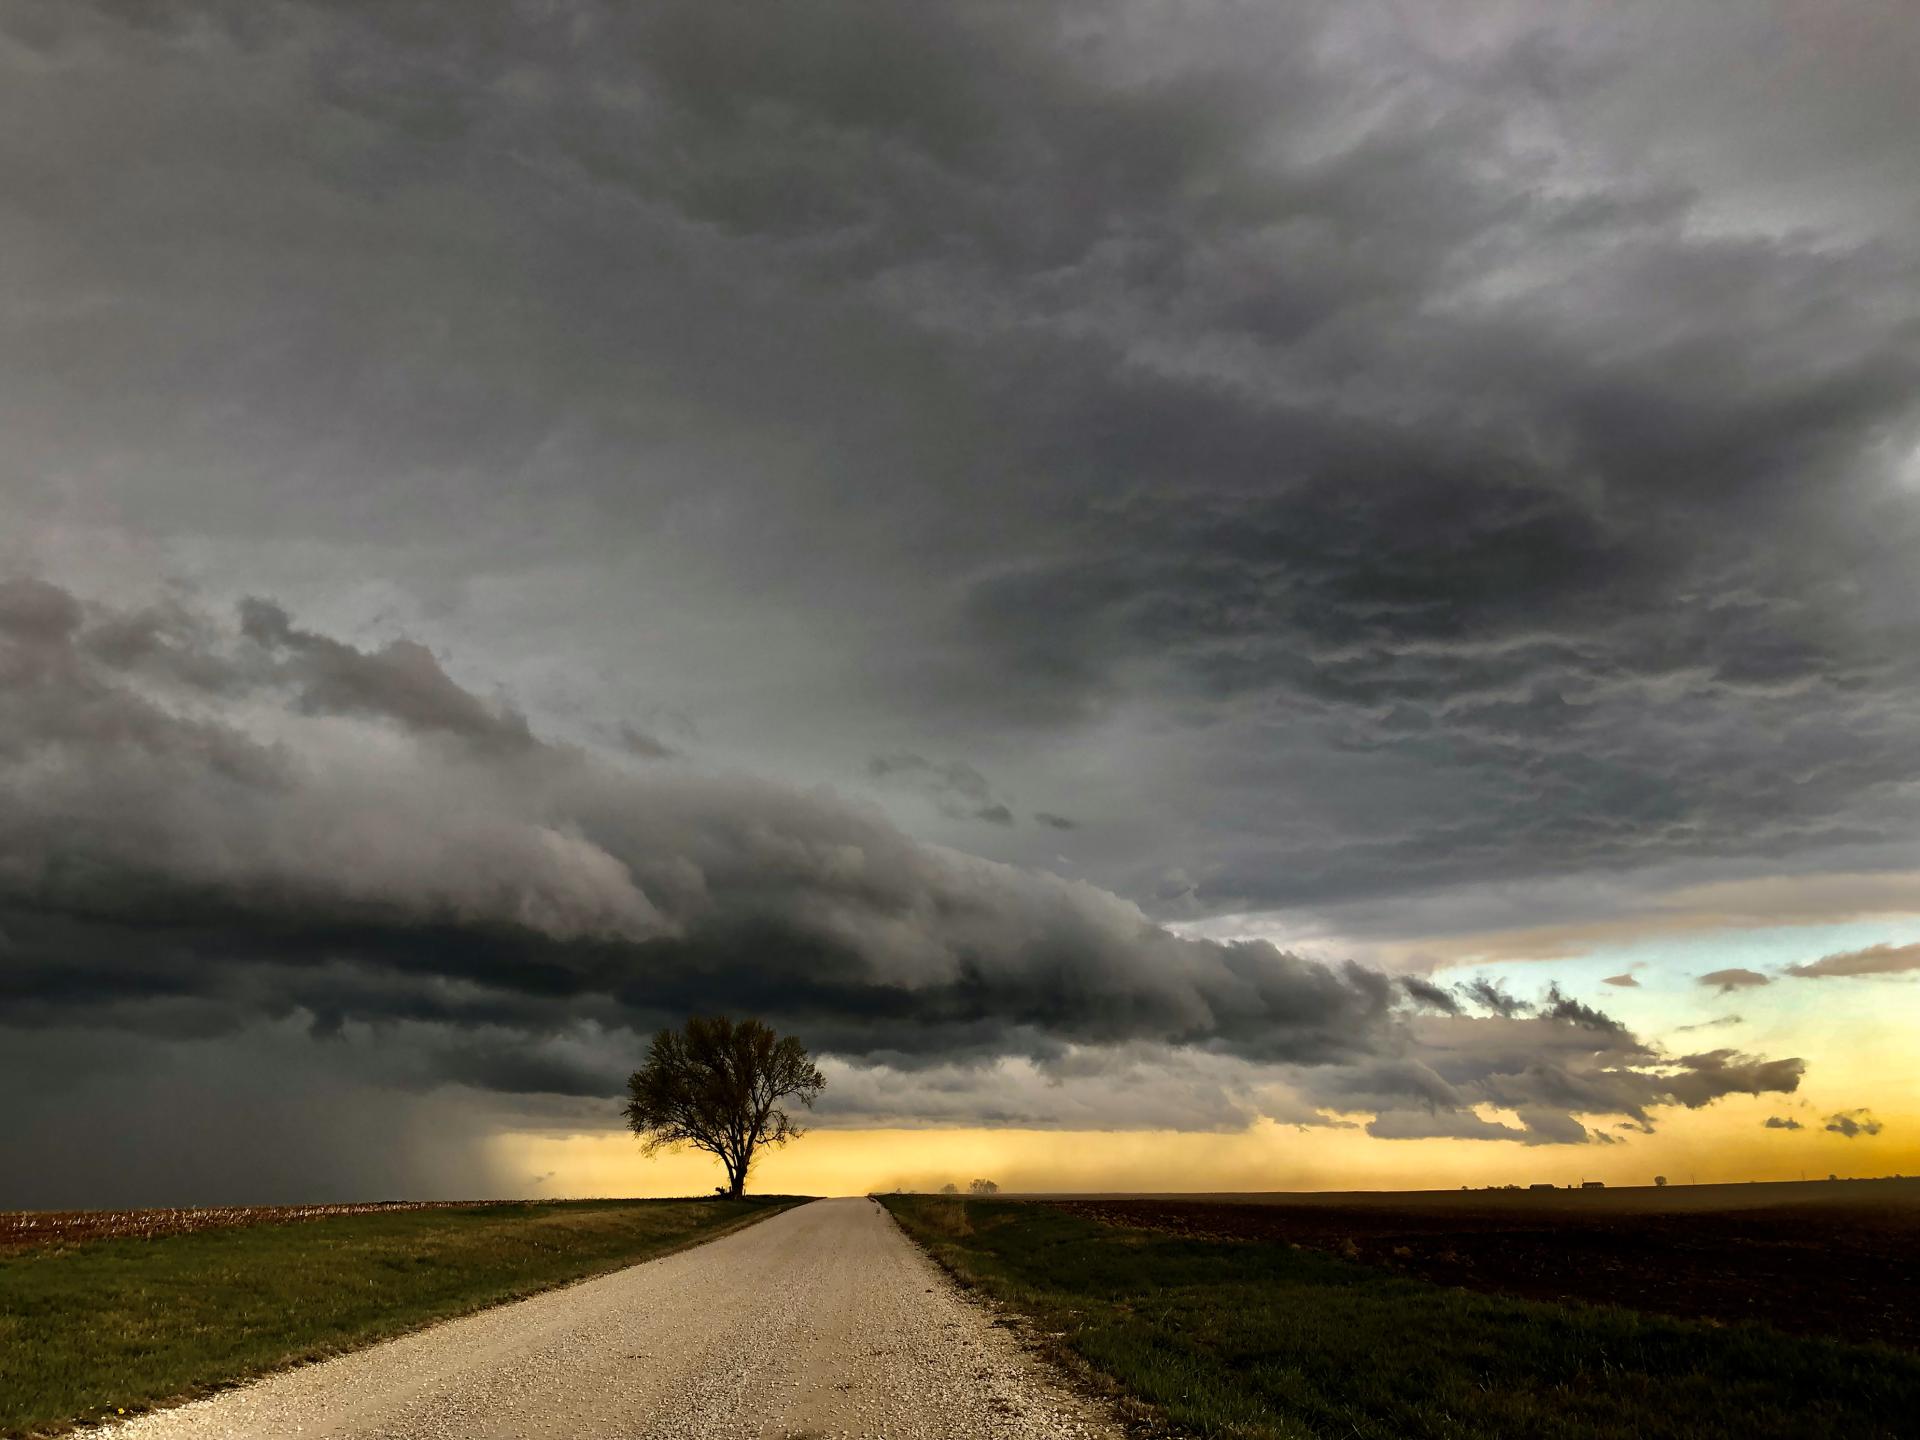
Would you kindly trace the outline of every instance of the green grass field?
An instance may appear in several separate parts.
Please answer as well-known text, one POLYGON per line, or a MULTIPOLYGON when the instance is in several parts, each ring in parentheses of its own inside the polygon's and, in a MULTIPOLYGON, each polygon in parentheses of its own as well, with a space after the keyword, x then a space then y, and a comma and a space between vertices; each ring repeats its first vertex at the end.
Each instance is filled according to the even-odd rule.
POLYGON ((798 1202, 755 1198, 742 1200, 580 1202, 494 1205, 362 1215, 30 1250, 0 1259, 0 1435, 30 1435, 196 1393, 710 1239, 798 1202))
POLYGON ((1920 1406, 1920 1357, 1886 1347, 1787 1336, 1755 1325, 1722 1326, 1650 1316, 1619 1308, 1568 1307, 1468 1293, 1279 1244, 1185 1238, 1113 1226, 1021 1202, 886 1197, 889 1210, 949 1271, 1036 1322, 1036 1328, 1187 1432, 1236 1440, 1433 1437, 1579 1437, 1583 1440, 1761 1440, 1766 1437, 1911 1435, 1920 1406))

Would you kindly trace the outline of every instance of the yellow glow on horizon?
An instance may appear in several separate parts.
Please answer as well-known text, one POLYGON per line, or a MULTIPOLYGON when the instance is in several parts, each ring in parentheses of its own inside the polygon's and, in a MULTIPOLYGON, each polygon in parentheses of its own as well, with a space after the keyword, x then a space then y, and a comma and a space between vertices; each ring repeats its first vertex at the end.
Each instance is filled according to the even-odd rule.
MULTIPOLYGON (((1740 1031, 1664 1035, 1670 1054, 1725 1047, 1808 1060, 1807 1076, 1798 1094, 1728 1097, 1700 1110, 1660 1109, 1653 1136, 1619 1128, 1620 1117, 1582 1117, 1584 1124, 1620 1143, 1534 1146, 1488 1140, 1381 1140, 1365 1134, 1363 1113, 1352 1128, 1297 1128, 1264 1121, 1240 1132, 1082 1131, 983 1128, 816 1128, 786 1150, 764 1152, 749 1183, 758 1193, 853 1194, 991 1178, 1010 1191, 1232 1191, 1426 1189, 1598 1179, 1613 1185, 1646 1185, 1662 1173, 1674 1184, 1920 1173, 1920 1068, 1911 1061, 1920 1027, 1920 984, 1897 982, 1806 982, 1742 996, 1749 1021, 1740 1031), (1869 1108, 1884 1127, 1879 1134, 1848 1139, 1823 1129, 1827 1115, 1869 1108), (1795 1121, 1798 1130, 1765 1129, 1773 1116, 1795 1121)), ((610 1131, 516 1131, 493 1136, 488 1157, 496 1194, 540 1196, 695 1195, 709 1193, 722 1176, 718 1163, 691 1151, 645 1159, 631 1135, 610 1131)), ((1515 1115, 1483 1105, 1481 1118, 1512 1125, 1515 1115)))
MULTIPOLYGON (((754 1170, 750 1188, 760 1193, 855 1194, 899 1188, 927 1190, 984 1176, 1010 1191, 1148 1191, 1169 1192, 1455 1188, 1465 1185, 1603 1180, 1612 1185, 1645 1185, 1663 1173, 1675 1184, 1920 1173, 1920 1106, 1875 1110, 1886 1126, 1880 1135, 1849 1140, 1820 1129, 1824 1110, 1773 1097, 1737 1097, 1703 1111, 1665 1111, 1653 1136, 1616 1131, 1623 1144, 1526 1146, 1504 1141, 1376 1140, 1360 1129, 1300 1129, 1264 1122, 1238 1133, 1042 1131, 986 1128, 815 1130, 784 1150, 767 1152, 754 1170), (1793 1114, 1805 1128, 1788 1134, 1761 1128, 1766 1115, 1793 1114)), ((717 1163, 692 1151, 646 1159, 631 1136, 611 1132, 559 1134, 520 1132, 496 1136, 491 1156, 502 1194, 565 1197, 707 1194, 722 1177, 717 1163)))

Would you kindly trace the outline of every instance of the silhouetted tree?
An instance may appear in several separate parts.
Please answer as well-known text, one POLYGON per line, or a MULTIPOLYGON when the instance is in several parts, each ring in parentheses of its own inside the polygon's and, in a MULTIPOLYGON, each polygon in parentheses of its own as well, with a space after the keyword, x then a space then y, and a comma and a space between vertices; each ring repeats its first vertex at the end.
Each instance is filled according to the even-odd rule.
POLYGON ((973 1179, 969 1185, 969 1192, 976 1196, 990 1196, 998 1192, 999 1187, 997 1183, 988 1179, 973 1179))
POLYGON ((690 1018, 682 1030, 663 1029, 653 1037, 645 1066, 630 1076, 624 1115, 648 1155, 686 1143, 717 1157, 726 1168, 728 1196, 740 1197, 758 1147, 783 1145, 804 1132, 779 1103, 791 1097, 810 1109, 826 1082, 797 1038, 780 1036, 756 1019, 736 1023, 724 1016, 690 1018))
POLYGON ((959 1188, 954 1182, 947 1182, 941 1188, 940 1193, 944 1195, 955 1196, 959 1195, 959 1188))

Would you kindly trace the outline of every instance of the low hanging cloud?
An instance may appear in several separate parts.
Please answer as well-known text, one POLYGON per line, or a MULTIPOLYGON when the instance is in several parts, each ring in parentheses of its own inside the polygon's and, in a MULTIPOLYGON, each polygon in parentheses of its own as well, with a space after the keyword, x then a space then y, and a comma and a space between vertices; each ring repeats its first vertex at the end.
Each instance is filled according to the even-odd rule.
POLYGON ((1696 978, 1699 985, 1715 989, 1719 994, 1727 994, 1738 990, 1763 987, 1771 984, 1771 979, 1763 973, 1746 968, 1732 967, 1705 973, 1696 978))
POLYGON ((973 766, 959 761, 936 761, 912 752, 902 751, 873 757, 868 764, 868 774, 876 780, 915 791, 933 803, 940 812, 952 818, 972 818, 1008 827, 1015 822, 1010 806, 994 798, 987 778, 973 766))
POLYGON ((1660 1106, 1700 1106, 1726 1094, 1794 1091, 1803 1063, 1716 1051, 1670 1058, 1557 986, 1527 1001, 1488 981, 1451 990, 1352 964, 1319 964, 1260 941, 1224 942, 1175 936, 1110 891, 911 840, 874 812, 824 793, 619 759, 540 739, 513 705, 463 689, 427 649, 403 640, 364 649, 301 627, 277 604, 249 600, 234 623, 177 601, 141 609, 94 605, 42 579, 0 584, 0 1028, 59 1036, 122 1036, 228 1052, 257 1069, 267 1027, 296 1027, 312 1066, 336 1053, 361 1084, 597 1103, 615 1094, 647 1031, 697 1010, 749 1011, 801 1034, 837 1068, 822 1121, 1238 1128, 1257 1117, 1326 1126, 1364 1109, 1380 1138, 1446 1134, 1538 1144, 1594 1140, 1580 1117, 1625 1115, 1644 1126, 1660 1106))
POLYGON ((1423 1015, 1408 1023, 1409 1047, 1399 1056, 1331 1067, 1313 1078, 1313 1091, 1330 1111, 1373 1113, 1367 1132, 1379 1138, 1507 1139, 1527 1144, 1580 1143, 1598 1137, 1580 1118, 1625 1115, 1643 1132, 1653 1129, 1653 1110, 1673 1105, 1699 1109, 1728 1094, 1794 1093, 1806 1069, 1799 1059, 1771 1059, 1726 1049, 1667 1058, 1623 1030, 1609 1031, 1543 1016, 1510 1021, 1423 1015))
POLYGON ((1920 943, 1896 946, 1889 943, 1883 943, 1858 950, 1831 954, 1811 962, 1787 967, 1787 974, 1803 978, 1819 978, 1893 974, 1920 971, 1920 943))
POLYGON ((1804 1128, 1803 1124, 1796 1119, 1790 1117, 1776 1116, 1769 1116, 1763 1123, 1763 1128, 1776 1130, 1791 1131, 1797 1131, 1804 1128))
MULTIPOLYGON (((0 353, 6 528, 112 556, 129 539, 187 555, 223 590, 291 565, 311 592, 350 572, 408 605, 446 602, 466 633, 511 655, 570 636, 554 664, 573 700, 660 656, 660 689, 743 697, 728 724, 769 755, 932 733, 1058 814, 1100 813, 1074 864, 1143 902, 1173 869, 1194 916, 1338 905, 1382 927, 1428 896, 1493 917, 1553 884, 1632 897, 1739 862, 1783 878, 1910 855, 1919 761, 1903 721, 1920 695, 1911 456, 1920 350, 1910 6, 1848 5, 1847 41, 1758 5, 1402 7, 1388 23, 1370 6, 962 5, 502 4, 71 0, 0 15, 10 132, 60 137, 61 165, 26 146, 5 160, 15 342, 0 353), (1760 57, 1757 83, 1733 83, 1726 56, 1760 57), (349 199, 411 194, 373 218, 349 199)), ((1022 827, 980 822, 980 841, 1031 859, 1022 827)))
POLYGON ((1837 1134, 1848 1140, 1863 1136, 1878 1136, 1882 1131, 1883 1125, 1868 1109, 1860 1108, 1833 1114, 1825 1118, 1823 1127, 1825 1131, 1837 1134))

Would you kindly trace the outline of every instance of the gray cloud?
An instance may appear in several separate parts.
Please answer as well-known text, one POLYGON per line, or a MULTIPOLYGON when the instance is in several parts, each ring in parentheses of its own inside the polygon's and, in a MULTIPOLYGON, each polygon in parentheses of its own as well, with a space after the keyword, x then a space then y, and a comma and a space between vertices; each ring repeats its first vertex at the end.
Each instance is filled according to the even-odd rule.
POLYGON ((1801 1122, 1791 1117, 1769 1116, 1763 1123, 1763 1128, 1779 1130, 1796 1131, 1804 1128, 1801 1122))
POLYGON ((1794 1093, 1806 1068, 1804 1062, 1793 1058, 1773 1060, 1726 1049, 1679 1057, 1676 1063, 1684 1072, 1671 1078, 1670 1094, 1688 1108, 1699 1108, 1728 1094, 1794 1093))
POLYGON ((1824 1130, 1851 1139, 1861 1136, 1875 1136, 1881 1133, 1883 1126, 1867 1109, 1856 1109, 1837 1113, 1826 1117, 1823 1126, 1824 1130))
POLYGON ((1476 978, 1457 987, 1460 994, 1470 1001, 1503 1018, 1511 1018, 1529 1013, 1534 1007, 1527 1002, 1508 993, 1499 981, 1476 978))
POLYGON ((1486 1020, 1452 1016, 1423 1016, 1410 1026, 1418 1050, 1403 1057, 1330 1067, 1314 1080, 1314 1092, 1331 1110, 1360 1109, 1375 1112, 1367 1132, 1378 1138, 1443 1137, 1511 1140, 1526 1144, 1603 1143, 1578 1117, 1625 1115, 1642 1131, 1652 1129, 1651 1110, 1665 1105, 1698 1108, 1729 1094, 1793 1093, 1806 1069, 1799 1059, 1771 1060, 1726 1049, 1677 1057, 1664 1057, 1621 1028, 1554 1016, 1549 1012, 1535 1018, 1486 1020), (1483 1105, 1514 1112, 1517 1125, 1477 1113, 1483 1105))
POLYGON ((1179 938, 1109 891, 911 841, 877 815, 825 794, 657 765, 624 766, 536 737, 508 705, 485 706, 403 640, 368 651, 296 628, 277 607, 250 602, 236 627, 178 605, 166 625, 29 580, 0 591, 0 925, 8 963, 0 983, 0 1027, 37 1032, 128 1036, 244 1055, 275 1027, 296 1026, 319 1064, 333 1044, 360 1085, 599 1100, 615 1092, 647 1029, 696 1009, 747 1009, 796 1030, 843 1068, 824 1121, 986 1119, 1020 1123, 1241 1127, 1258 1114, 1303 1126, 1344 1123, 1334 1111, 1373 1107, 1381 1137, 1438 1132, 1564 1144, 1587 1136, 1574 1116, 1706 1103, 1727 1092, 1794 1089, 1801 1064, 1714 1053, 1668 1062, 1613 1020, 1555 988, 1527 1003, 1488 983, 1462 989, 1491 1014, 1468 1019, 1454 993, 1415 978, 1310 962, 1267 944, 1179 938), (1479 1103, 1515 1109, 1522 1128, 1478 1121, 1479 1103), (1441 1013, 1442 1031, 1396 1007, 1396 993, 1441 1013))
POLYGON ((1920 943, 1901 946, 1883 943, 1854 951, 1831 954, 1811 962, 1787 966, 1787 973, 1802 978, 1814 978, 1902 973, 1920 970, 1920 943))
MULTIPOLYGON (((1454 934, 1625 914, 1663 888, 1909 866, 1920 801, 1920 575, 1920 178, 1910 5, 1867 0, 1815 30, 1760 6, 1466 7, 1440 19, 1313 3, 1186 9, 1044 3, 570 6, 0 0, 1 568, 62 581, 9 588, 0 708, 9 1011, 206 1033, 299 1012, 325 1029, 391 1010, 450 1029, 446 1065, 487 1082, 598 1086, 630 1029, 716 992, 814 1024, 848 1055, 905 1069, 1142 1042, 1274 1058, 1393 1059, 1399 1000, 1451 1018, 1435 997, 1256 947, 1183 943, 1154 926, 1279 909, 1355 936, 1454 934), (531 1042, 577 1021, 605 1026, 604 1055, 531 1042), (1076 885, 1039 875, 1073 815, 1076 885), (864 775, 890 820, 818 787, 864 775)), ((1452 997, 1482 1029, 1603 1041, 1602 1027, 1493 989, 1452 997)))
POLYGON ((1624 988, 1639 988, 1639 981, 1630 973, 1622 973, 1604 978, 1602 983, 1612 986, 1624 988))
POLYGON ((1403 976, 1400 980, 1401 987, 1410 998, 1420 1005, 1448 1014, 1460 1014, 1460 1003, 1451 991, 1417 976, 1403 976))
POLYGON ((1729 967, 1699 975, 1696 979, 1697 984, 1714 989, 1724 995, 1738 990, 1762 987, 1772 983, 1769 977, 1760 972, 1740 967, 1729 967))
MULTIPOLYGON (((976 758, 1016 795, 1088 752, 1048 794, 1104 820, 1077 866, 1156 906, 1152 876, 1181 868, 1188 910, 1395 902, 1404 891, 1725 862, 1883 864, 1911 834, 1915 751, 1897 717, 1917 696, 1911 455, 1917 389, 1910 92, 1881 62, 1912 29, 1899 7, 1857 8, 1857 65, 1738 6, 1704 20, 1648 3, 1592 17, 1474 5, 1447 34, 1309 3, 1171 16, 996 3, 912 20, 860 0, 758 14, 708 5, 509 7, 238 6, 10 5, 6 130, 66 137, 60 165, 9 149, 22 332, 6 375, 11 511, 63 535, 59 475, 94 474, 99 514, 203 557, 211 579, 282 567, 317 594, 344 568, 398 603, 539 668, 558 629, 611 714, 649 685, 795 774, 840 774, 900 733, 976 758), (1761 56, 1752 92, 1726 77, 1725 54, 1761 56)), ((435 704, 420 657, 398 652, 373 703, 435 704)), ((369 703, 318 655, 314 703, 369 703)), ((1040 839, 1003 825, 979 842, 1031 863, 1040 839)))
POLYGON ((279 669, 278 679, 295 691, 297 707, 311 713, 384 717, 416 732, 443 732, 476 744, 511 749, 528 747, 533 741, 524 717, 510 710, 489 708, 453 681, 427 649, 411 641, 395 640, 376 653, 367 653, 333 639, 296 628, 285 611, 268 600, 250 598, 242 602, 240 618, 242 635, 266 652, 279 669))
MULTIPOLYGON (((263 602, 244 606, 241 630, 199 657, 219 685, 152 681, 97 653, 77 602, 39 582, 8 591, 1 628, 0 756, 5 762, 4 890, 12 1013, 58 1014, 174 993, 204 1007, 253 1004, 458 1021, 491 1020, 501 1000, 579 1019, 636 1023, 723 1000, 805 1023, 837 1053, 1030 1053, 1065 1041, 1217 1044, 1251 1057, 1312 1060, 1370 1048, 1387 1017, 1387 981, 1371 972, 1314 965, 1265 945, 1180 940, 1151 924, 1135 906, 1092 887, 916 844, 869 812, 756 781, 616 770, 495 718, 415 650, 300 639, 294 655, 321 654, 324 680, 284 657, 284 619, 262 637, 263 602), (118 956, 145 929, 139 959, 118 956)), ((502 1088, 571 1090, 542 1062, 549 1083, 504 1077, 502 1088)))
POLYGON ((1673 1027, 1676 1033, 1685 1033, 1703 1030, 1732 1027, 1745 1023, 1743 1017, 1737 1014, 1730 1014, 1694 1024, 1673 1027))
POLYGON ((945 814, 955 818, 968 817, 1004 827, 1014 824, 1013 812, 1005 803, 995 800, 986 777, 969 764, 957 761, 938 762, 911 752, 898 752, 869 759, 868 774, 876 780, 913 789, 928 798, 945 814))
POLYGON ((643 759, 671 759, 679 753, 676 748, 653 734, 623 722, 618 728, 617 733, 622 747, 629 753, 643 759))

